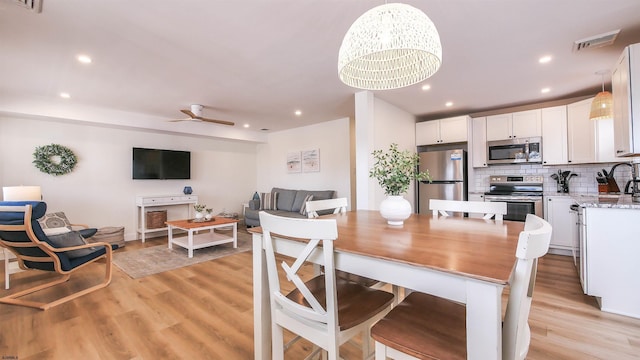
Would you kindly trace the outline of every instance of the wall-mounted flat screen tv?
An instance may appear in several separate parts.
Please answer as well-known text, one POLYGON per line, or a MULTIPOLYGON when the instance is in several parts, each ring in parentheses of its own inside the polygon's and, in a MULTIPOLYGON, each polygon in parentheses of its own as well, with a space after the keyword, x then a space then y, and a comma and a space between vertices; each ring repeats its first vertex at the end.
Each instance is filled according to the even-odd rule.
POLYGON ((133 147, 132 176, 133 179, 159 179, 163 180, 172 179, 190 179, 190 151, 185 151, 167 150, 157 149, 139 148, 133 147))

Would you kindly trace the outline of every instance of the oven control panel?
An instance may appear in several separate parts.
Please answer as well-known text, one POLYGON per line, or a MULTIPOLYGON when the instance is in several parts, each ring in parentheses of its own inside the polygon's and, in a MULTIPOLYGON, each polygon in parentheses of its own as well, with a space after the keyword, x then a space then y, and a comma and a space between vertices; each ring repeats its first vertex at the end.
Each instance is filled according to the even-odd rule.
POLYGON ((542 175, 500 175, 498 176, 490 176, 490 184, 542 184, 544 180, 542 175))

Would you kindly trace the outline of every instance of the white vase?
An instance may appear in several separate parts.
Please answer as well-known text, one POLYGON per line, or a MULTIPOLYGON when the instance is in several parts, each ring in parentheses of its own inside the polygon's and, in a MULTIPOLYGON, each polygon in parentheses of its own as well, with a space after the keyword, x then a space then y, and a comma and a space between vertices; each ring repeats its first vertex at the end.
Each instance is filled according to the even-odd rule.
POLYGON ((203 220, 204 216, 205 215, 201 212, 196 212, 195 215, 195 219, 196 221, 200 221, 203 220))
POLYGON ((208 212, 205 216, 205 220, 209 221, 210 220, 213 218, 213 214, 210 212, 208 212))
POLYGON ((409 218, 412 212, 411 205, 403 196, 388 195, 386 199, 381 202, 380 207, 380 213, 382 217, 386 219, 389 225, 398 226, 402 226, 405 219, 409 218))

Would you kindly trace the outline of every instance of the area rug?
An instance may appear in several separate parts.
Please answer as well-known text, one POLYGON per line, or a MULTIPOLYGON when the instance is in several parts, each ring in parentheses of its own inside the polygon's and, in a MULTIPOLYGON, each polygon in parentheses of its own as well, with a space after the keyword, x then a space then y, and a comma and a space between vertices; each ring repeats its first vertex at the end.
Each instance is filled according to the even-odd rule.
POLYGON ((174 244, 173 249, 169 249, 166 243, 161 245, 135 250, 123 252, 114 252, 113 259, 114 264, 133 279, 141 278, 146 276, 180 268, 215 259, 251 250, 251 235, 238 229, 238 247, 234 249, 231 243, 194 250, 193 258, 188 258, 188 250, 174 244))

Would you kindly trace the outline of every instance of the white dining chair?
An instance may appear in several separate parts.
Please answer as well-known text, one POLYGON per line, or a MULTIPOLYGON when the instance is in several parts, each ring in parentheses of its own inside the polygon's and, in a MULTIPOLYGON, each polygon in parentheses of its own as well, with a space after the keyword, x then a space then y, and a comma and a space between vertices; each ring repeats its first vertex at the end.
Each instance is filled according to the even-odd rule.
POLYGON ((338 360, 340 345, 357 335, 362 334, 363 360, 371 357, 370 345, 370 327, 390 311, 394 298, 393 294, 336 278, 335 273, 333 242, 338 236, 336 219, 304 219, 280 217, 261 211, 259 215, 263 236, 270 295, 272 330, 272 359, 283 359, 285 348, 283 341, 283 330, 286 329, 308 340, 321 349, 330 360, 338 360), (309 258, 321 259, 324 266, 324 273, 304 282, 298 272, 309 258), (274 246, 274 239, 277 235, 300 240, 286 247, 274 246), (286 279, 295 285, 295 289, 287 294, 282 291, 280 279, 286 279), (289 250, 281 263, 276 264, 276 254, 284 252, 285 247, 289 250))
POLYGON ((319 216, 317 211, 334 209, 333 214, 343 213, 347 211, 348 203, 346 198, 333 198, 335 199, 330 199, 310 201, 306 201, 306 210, 308 218, 316 218, 319 216))
MULTIPOLYGON (((375 341, 375 360, 383 360, 388 358, 397 359, 466 359, 466 305, 423 293, 413 292, 372 328, 371 333, 375 341)), ((512 276, 508 301, 502 331, 502 359, 517 360, 525 359, 529 348, 530 338, 530 330, 528 324, 528 317, 530 312, 538 258, 545 255, 548 251, 551 237, 552 227, 548 222, 532 214, 528 214, 526 220, 524 229, 519 236, 516 252, 516 264, 512 276)))
MULTIPOLYGON (((306 202, 308 218, 317 218, 318 215, 317 211, 334 209, 333 214, 343 213, 347 211, 347 198, 338 198, 334 199, 310 201, 306 202)), ((337 276, 344 279, 355 282, 368 287, 380 288, 384 287, 386 283, 337 270, 336 271, 337 276)), ((400 289, 397 285, 392 285, 392 291, 395 297, 395 304, 400 300, 400 289)))
POLYGON ((467 213, 472 214, 482 214, 483 219, 488 220, 493 218, 497 221, 502 221, 504 216, 507 212, 507 202, 493 202, 471 201, 448 200, 430 199, 429 204, 429 210, 432 210, 433 216, 438 218, 438 215, 445 216, 451 216, 453 212, 467 213))

